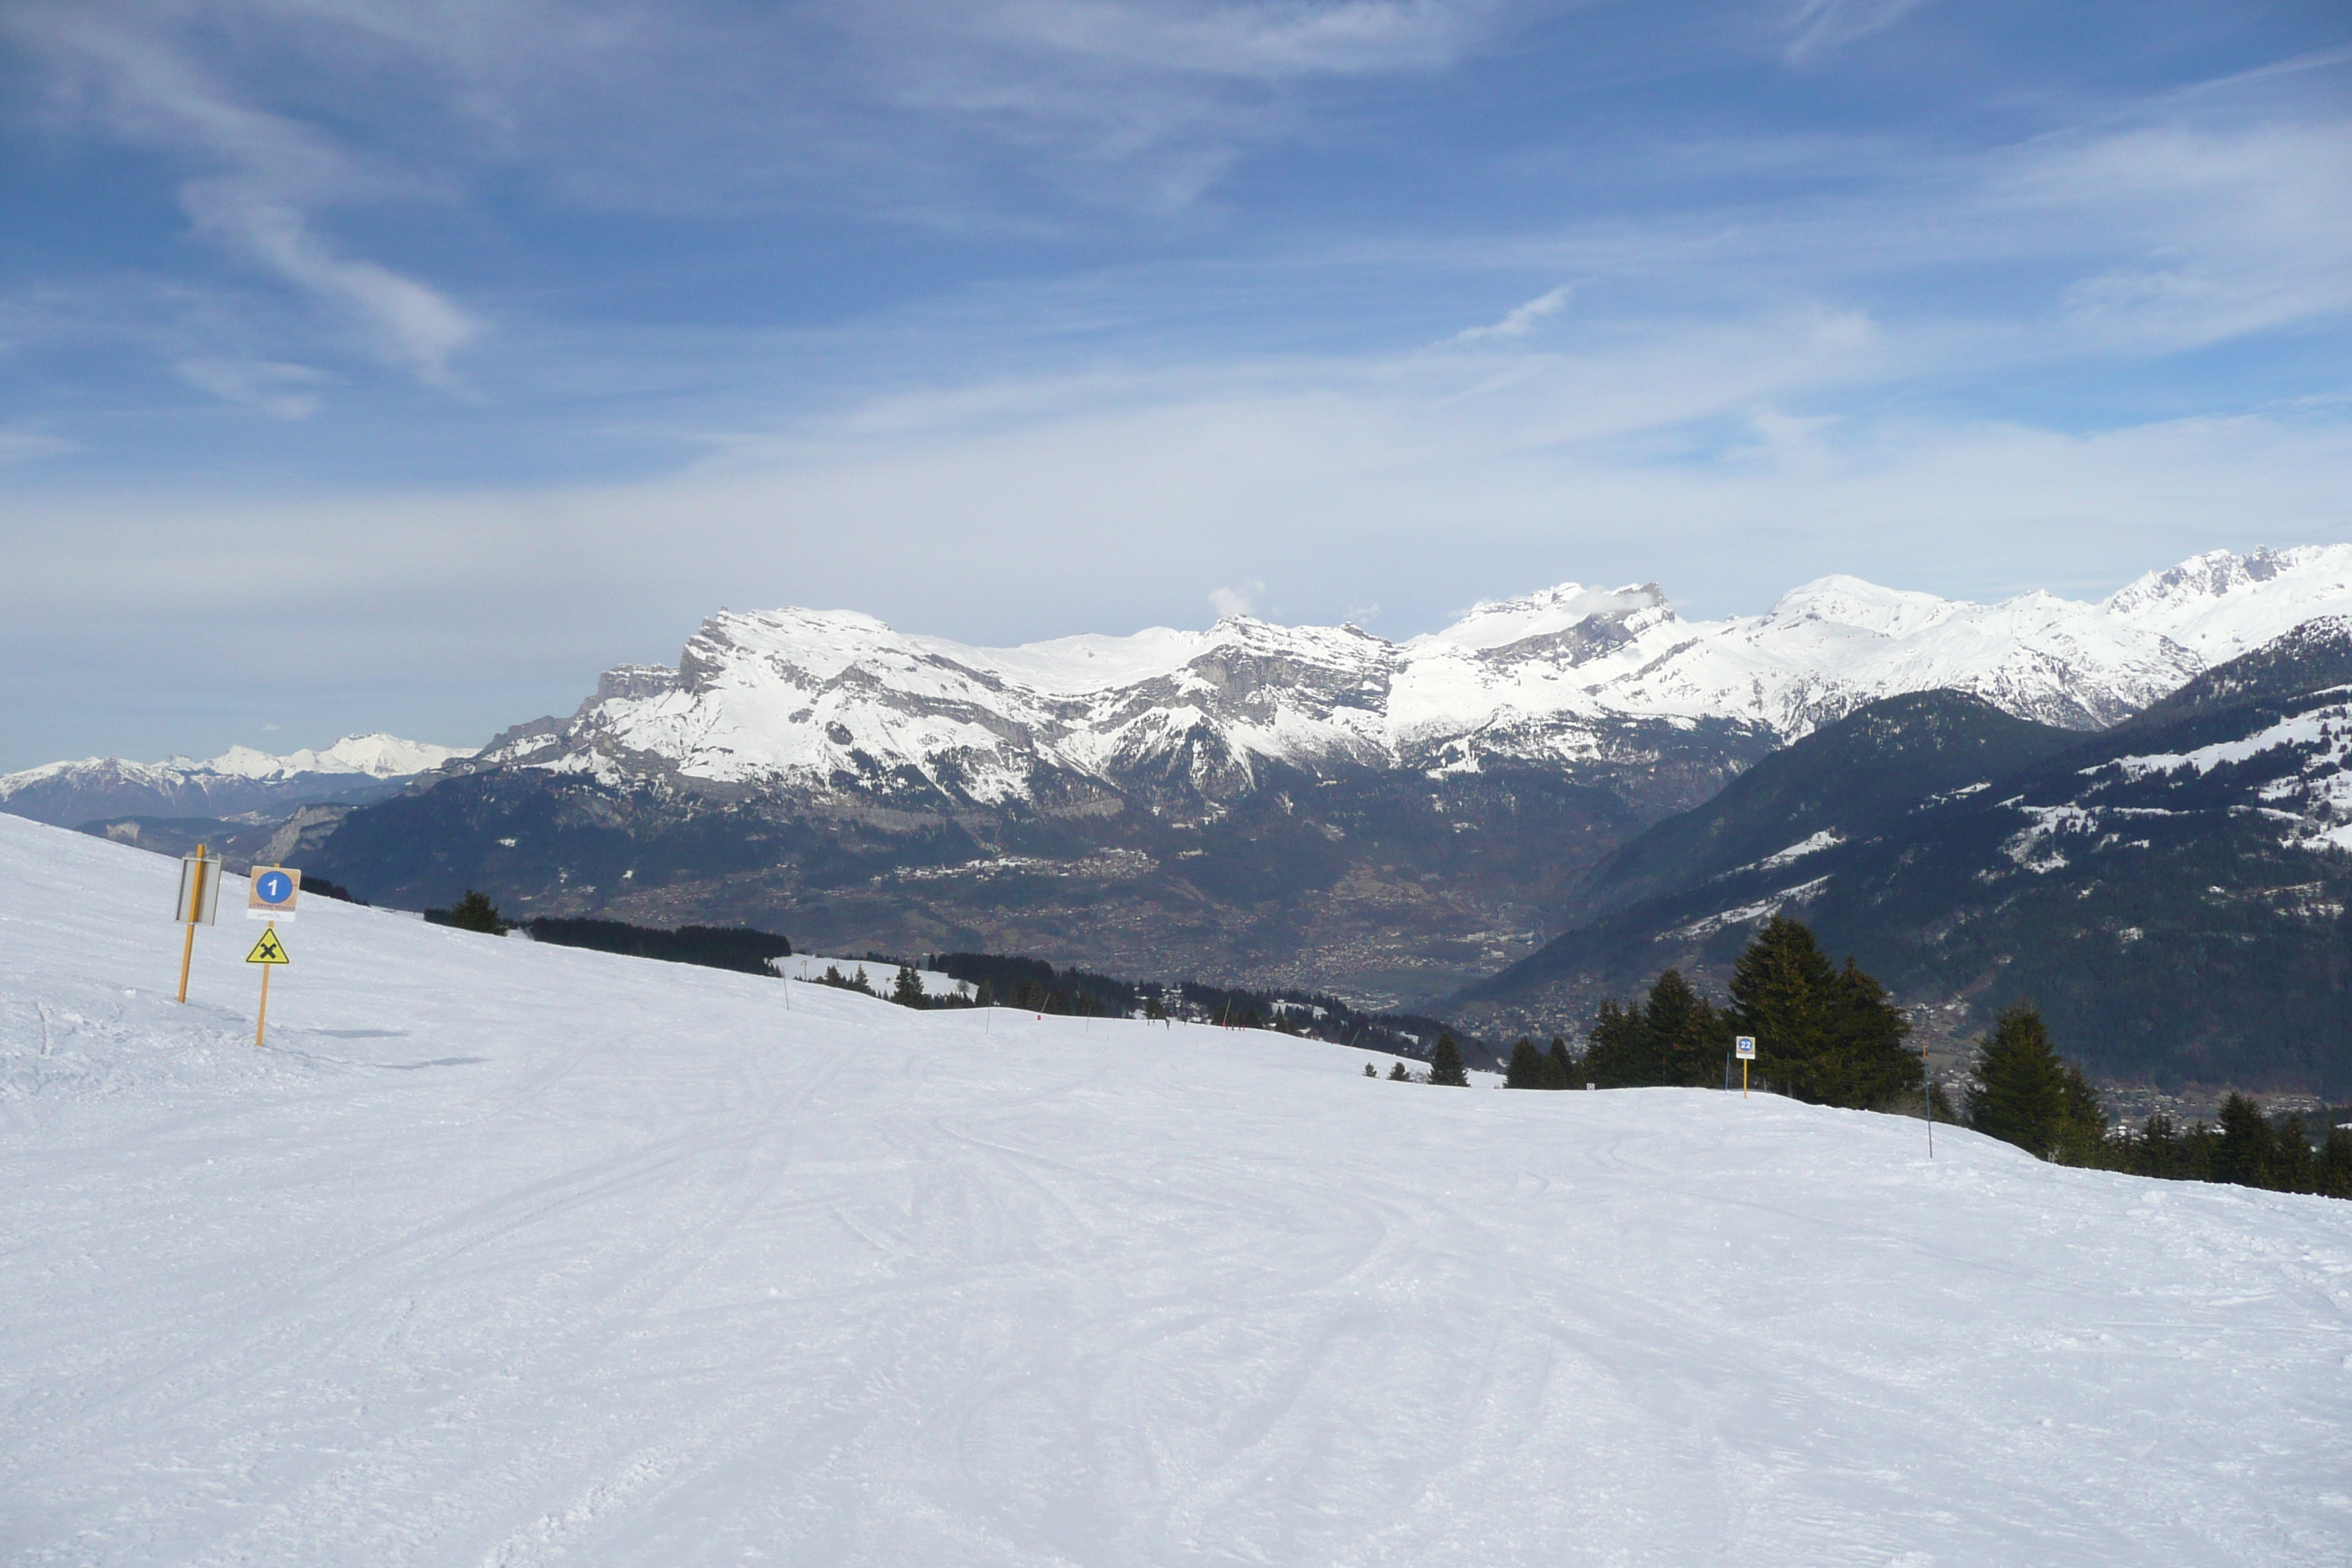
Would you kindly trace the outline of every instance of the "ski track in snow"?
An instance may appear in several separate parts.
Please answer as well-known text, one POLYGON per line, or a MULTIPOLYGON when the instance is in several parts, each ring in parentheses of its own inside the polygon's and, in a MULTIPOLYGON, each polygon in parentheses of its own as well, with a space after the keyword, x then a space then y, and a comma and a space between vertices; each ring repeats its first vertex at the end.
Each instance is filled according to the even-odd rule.
POLYGON ((251 1047, 251 925, 201 930, 190 1005, 176 1007, 171 861, 0 817, 0 1558, 19 1563, 1894 1564, 2339 1563, 2352 1558, 2352 1204, 2061 1170, 1949 1128, 1927 1161, 1919 1123, 1693 1091, 1456 1093, 1362 1079, 1364 1053, 1260 1035, 978 1012, 919 1015, 824 988, 471 935, 318 900, 283 933, 295 963, 273 982, 270 1046, 251 1047))

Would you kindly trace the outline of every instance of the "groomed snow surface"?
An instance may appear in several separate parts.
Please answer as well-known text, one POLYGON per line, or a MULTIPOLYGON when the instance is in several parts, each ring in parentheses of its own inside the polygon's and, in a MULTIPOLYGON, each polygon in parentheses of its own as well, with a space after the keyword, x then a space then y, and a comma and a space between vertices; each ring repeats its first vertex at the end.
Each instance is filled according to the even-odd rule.
POLYGON ((1928 1162, 1920 1123, 1697 1091, 1512 1094, 1368 1081, 1361 1053, 1259 1035, 975 1012, 918 1014, 820 987, 475 936, 319 900, 287 930, 267 1049, 255 1050, 241 881, 200 938, 190 1005, 174 1006, 173 864, 120 846, 0 817, 0 1560, 105 1564, 2193 1564, 2352 1562, 2352 1205, 2058 1169, 1948 1128, 1928 1162))

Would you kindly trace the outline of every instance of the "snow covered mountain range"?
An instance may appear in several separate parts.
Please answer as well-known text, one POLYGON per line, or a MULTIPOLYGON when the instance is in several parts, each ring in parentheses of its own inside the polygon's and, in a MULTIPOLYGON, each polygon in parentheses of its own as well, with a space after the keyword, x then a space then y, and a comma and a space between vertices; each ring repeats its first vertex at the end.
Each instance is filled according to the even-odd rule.
POLYGON ((2032 997, 2068 1057, 2115 1080, 2352 1094, 2352 1013, 2344 982, 2352 871, 2352 616, 2322 616, 2205 673, 2117 727, 2088 735, 2022 721, 1958 692, 1911 693, 1871 706, 1760 761, 1705 805, 1649 827, 1603 864, 1578 892, 1587 913, 1540 952, 1467 990, 1447 1013, 1510 1031, 1591 1016, 1601 998, 1633 994, 1665 969, 1719 992, 1758 924, 1785 910, 1913 1003, 1951 1066, 2005 1004, 2032 997))
POLYGON ((328 748, 274 755, 239 745, 206 762, 177 756, 153 764, 110 757, 54 763, 0 776, 0 810, 60 826, 76 826, 107 816, 140 816, 228 817, 324 800, 357 802, 384 797, 412 777, 470 752, 375 733, 346 736, 328 748))
POLYGON ((1791 590, 1762 616, 1685 622, 1654 584, 1600 590, 1572 584, 1477 608, 1446 629, 1394 643, 1352 627, 1286 627, 1236 616, 1198 633, 1156 628, 1123 637, 1084 636, 998 650, 901 633, 866 615, 838 611, 722 612, 703 623, 675 667, 621 666, 568 722, 543 721, 501 735, 473 765, 525 765, 615 779, 655 772, 716 784, 859 794, 950 809, 1046 798, 1045 778, 1097 781, 1129 795, 1226 799, 1256 787, 1268 763, 1320 774, 1337 766, 1474 772, 1495 757, 1578 764, 1655 750, 1662 725, 1685 733, 1702 725, 1750 734, 1768 750, 1885 695, 1946 687, 1972 692, 2019 716, 2084 730, 2116 722, 2207 668, 2317 616, 2352 611, 2352 544, 2200 555, 2091 604, 2036 592, 1988 606, 1829 576, 1791 590))
POLYGON ((1864 705, 1894 695, 1956 687, 2019 717, 2087 732, 2128 717, 2210 667, 2318 616, 2352 611, 2352 545, 2200 556, 2091 604, 2039 593, 1985 606, 1830 577, 1792 591, 1763 616, 1686 622, 1654 586, 1556 589, 1476 608, 1444 631, 1394 642, 1352 627, 1286 627, 1235 616, 1211 626, 985 648, 899 632, 862 614, 793 609, 712 616, 671 666, 618 667, 573 715, 525 723, 340 822, 308 865, 369 900, 417 908, 483 889, 516 914, 604 915, 653 924, 749 922, 822 951, 1039 952, 1113 973, 1330 988, 1379 1006, 1416 1003, 1490 975, 1591 912, 1580 890, 1601 862, 1651 825, 1710 799, 1758 761, 1864 705))

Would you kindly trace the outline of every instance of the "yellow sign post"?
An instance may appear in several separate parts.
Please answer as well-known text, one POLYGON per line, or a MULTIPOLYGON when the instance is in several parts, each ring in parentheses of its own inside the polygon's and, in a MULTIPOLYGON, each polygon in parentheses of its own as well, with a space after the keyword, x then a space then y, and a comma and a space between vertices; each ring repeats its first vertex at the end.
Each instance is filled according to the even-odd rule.
POLYGON ((208 857, 205 845, 199 844, 192 856, 184 857, 174 919, 185 924, 182 971, 177 1000, 184 1005, 192 962, 194 936, 196 924, 215 924, 221 878, 218 859, 208 857))
POLYGON ((1741 1065, 1742 1099, 1748 1098, 1749 1065, 1756 1057, 1756 1041, 1754 1037, 1739 1036, 1735 1038, 1736 1054, 1741 1065))
POLYGON ((290 964, 290 958, 272 925, 267 928, 246 958, 247 963, 262 965, 260 997, 255 1040, 256 1047, 262 1046, 266 1023, 269 978, 272 966, 290 964))

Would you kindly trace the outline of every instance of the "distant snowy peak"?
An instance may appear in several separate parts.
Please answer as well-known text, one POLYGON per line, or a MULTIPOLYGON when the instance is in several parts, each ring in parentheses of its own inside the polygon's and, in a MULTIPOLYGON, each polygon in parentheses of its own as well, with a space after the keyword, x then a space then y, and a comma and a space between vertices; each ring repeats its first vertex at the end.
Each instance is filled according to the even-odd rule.
POLYGON ((474 754, 471 748, 454 748, 411 741, 381 732, 345 736, 328 748, 272 754, 236 745, 220 756, 194 765, 174 758, 176 764, 254 779, 278 779, 302 773, 355 774, 382 779, 408 776, 435 768, 450 760, 474 754))
POLYGON ((1948 600, 1835 574, 1794 587, 1761 616, 1685 622, 1654 583, 1604 589, 1573 583, 1475 606, 1446 628, 1395 644, 1354 627, 1288 626, 1233 616, 1201 632, 1160 628, 991 649, 902 632, 857 611, 720 612, 690 637, 677 666, 617 667, 571 721, 519 731, 483 760, 617 775, 654 767, 707 780, 995 803, 1074 788, 1218 795, 1253 788, 1265 764, 1476 770, 1488 759, 1573 763, 1641 751, 1644 728, 1708 725, 1786 742, 1885 696, 1943 688, 1969 691, 2020 716, 2084 730, 2116 723, 2217 663, 2318 615, 2352 610, 2352 546, 2211 554, 2147 576, 2099 605, 2034 592, 1991 605, 1948 600))
POLYGON ((55 763, 0 776, 0 810, 68 827, 111 816, 228 816, 298 805, 318 798, 354 799, 383 793, 383 787, 471 753, 469 750, 434 745, 378 733, 347 736, 329 747, 276 755, 239 745, 209 761, 175 757, 152 764, 110 756, 55 763))
POLYGON ((2138 627, 2158 632, 2192 649, 2210 666, 2260 646, 2314 616, 2352 613, 2352 544, 2302 546, 2284 551, 2260 549, 2242 555, 2219 551, 2203 553, 2168 570, 2147 574, 2114 595, 2100 607, 2109 616, 2138 627))
POLYGON ((1470 652, 1492 651, 1601 625, 1625 626, 1638 620, 1642 627, 1675 619, 1663 591, 1654 584, 1603 590, 1570 583, 1518 598, 1480 604, 1450 627, 1410 640, 1406 647, 1445 645, 1470 652))

